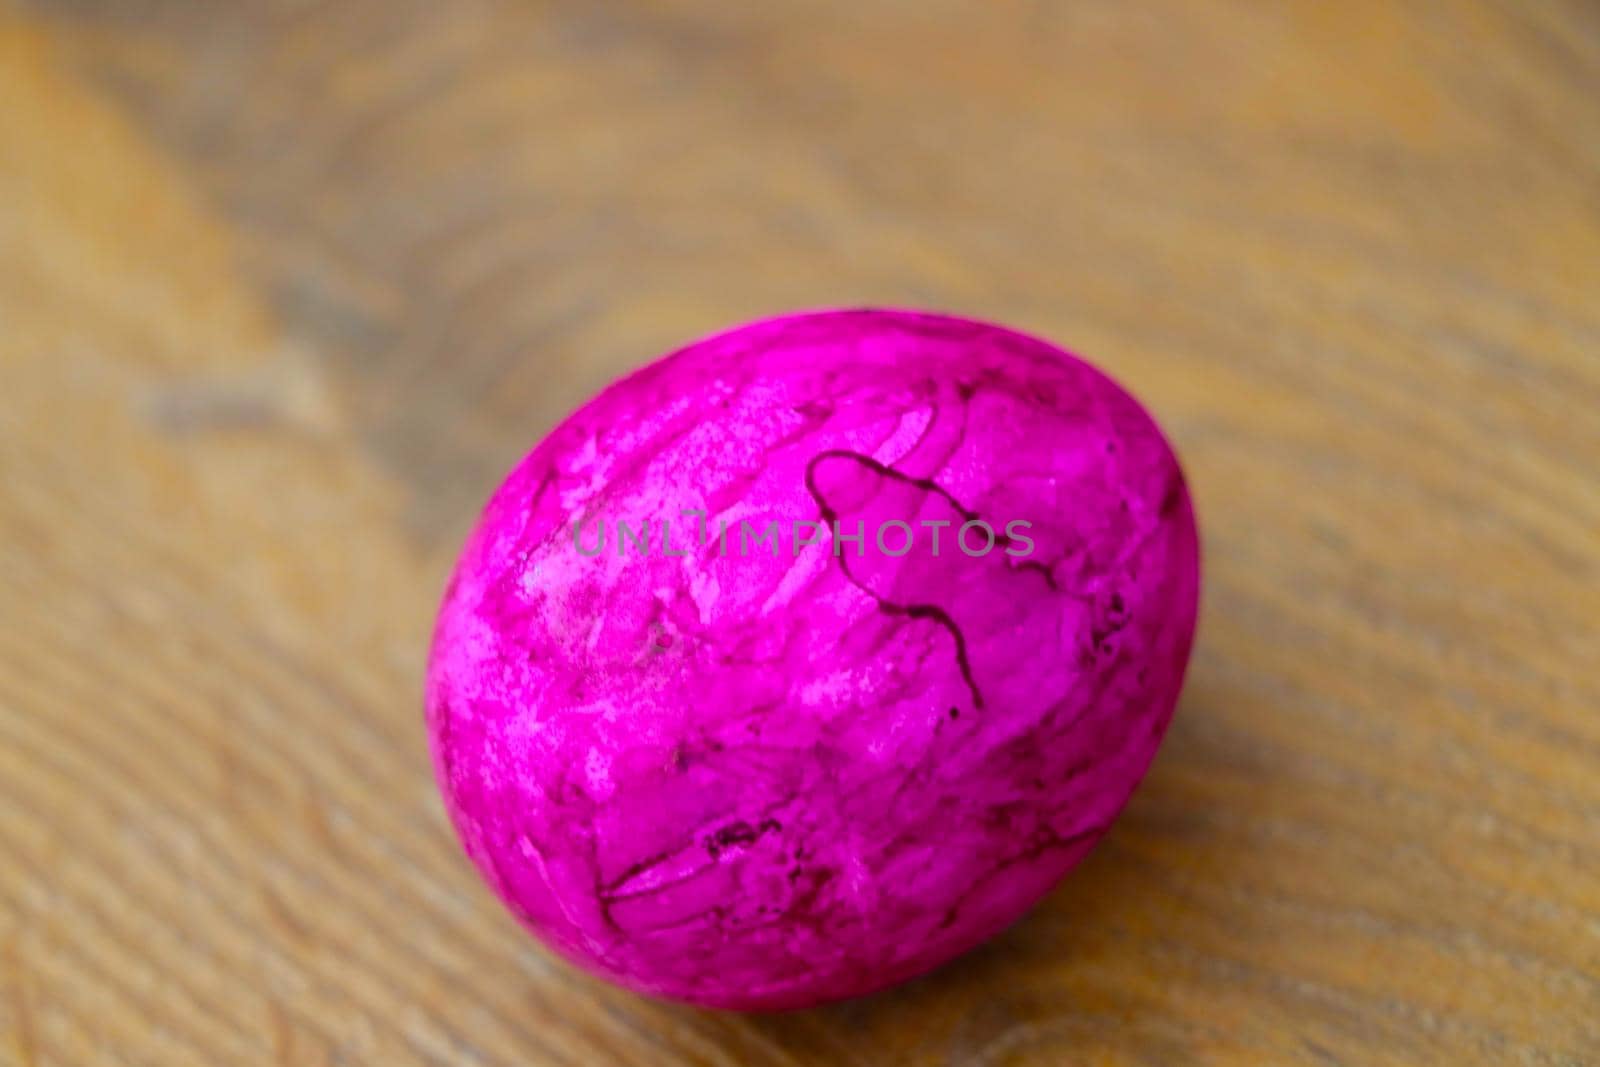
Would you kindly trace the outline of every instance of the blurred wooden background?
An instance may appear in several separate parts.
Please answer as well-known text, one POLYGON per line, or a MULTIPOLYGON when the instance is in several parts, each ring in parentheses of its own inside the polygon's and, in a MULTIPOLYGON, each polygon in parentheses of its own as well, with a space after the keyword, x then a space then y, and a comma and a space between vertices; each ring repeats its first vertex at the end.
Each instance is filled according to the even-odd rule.
POLYGON ((882 1065, 886 1064, 1600 1064, 1600 8, 1591 2, 825 2, 375 0, 220 4, 158 0, 0 1, 0 1062, 16 1064, 882 1065), (1151 776, 1103 847, 1026 921, 986 949, 912 986, 855 1004, 746 1018, 647 1002, 575 974, 518 931, 460 857, 430 783, 418 697, 432 609, 458 542, 496 478, 566 410, 618 372, 713 327, 791 307, 916 304, 1002 319, 1084 351, 1130 385, 1168 425, 1195 482, 1209 565, 1202 631, 1185 703, 1151 776))

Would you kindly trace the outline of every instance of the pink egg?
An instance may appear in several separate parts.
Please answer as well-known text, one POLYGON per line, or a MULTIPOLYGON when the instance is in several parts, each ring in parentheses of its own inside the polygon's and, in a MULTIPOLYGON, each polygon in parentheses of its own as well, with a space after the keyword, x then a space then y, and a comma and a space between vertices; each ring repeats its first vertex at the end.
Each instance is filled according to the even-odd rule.
POLYGON ((739 1009, 787 1008, 867 993, 920 974, 995 935, 1046 894, 1106 831, 1149 766, 1173 712, 1193 639, 1199 582, 1198 540, 1188 491, 1174 454, 1148 413, 1104 374, 1048 343, 996 326, 942 315, 870 310, 802 314, 756 322, 690 345, 613 384, 545 437, 497 489, 463 550, 438 616, 425 694, 432 753, 450 817, 480 872, 527 928, 578 965, 647 994, 739 1009))

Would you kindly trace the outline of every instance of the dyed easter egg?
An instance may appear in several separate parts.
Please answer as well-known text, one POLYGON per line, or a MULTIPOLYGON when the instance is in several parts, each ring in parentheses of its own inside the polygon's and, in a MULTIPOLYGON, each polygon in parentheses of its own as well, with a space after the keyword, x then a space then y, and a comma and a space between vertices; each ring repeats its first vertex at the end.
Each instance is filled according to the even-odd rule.
POLYGON ((484 878, 530 931, 578 965, 647 994, 739 1009, 789 1008, 866 993, 920 974, 995 935, 1049 891, 1105 832, 1148 767, 1174 710, 1193 637, 1199 580, 1197 535, 1189 495, 1175 455, 1147 412, 1103 373, 1048 343, 997 326, 934 314, 868 310, 803 314, 753 323, 690 345, 613 384, 539 442, 492 496, 463 550, 439 612, 426 685, 426 710, 436 771, 453 824, 484 878))

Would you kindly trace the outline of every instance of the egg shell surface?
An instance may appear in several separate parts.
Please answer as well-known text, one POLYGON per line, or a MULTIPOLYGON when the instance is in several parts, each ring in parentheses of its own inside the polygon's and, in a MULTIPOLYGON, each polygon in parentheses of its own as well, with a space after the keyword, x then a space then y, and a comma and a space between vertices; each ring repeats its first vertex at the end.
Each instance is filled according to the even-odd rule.
POLYGON ((736 1009, 792 1008, 867 993, 918 975, 995 935, 1046 894, 1104 834, 1148 768, 1173 713, 1193 639, 1200 577, 1196 524, 1183 473, 1156 423, 1126 391, 1085 362, 1037 338, 967 319, 911 311, 814 312, 759 321, 692 344, 614 383, 539 442, 493 494, 458 560, 437 619, 424 696, 433 759, 449 815, 473 863, 523 924, 577 965, 647 994, 736 1009))

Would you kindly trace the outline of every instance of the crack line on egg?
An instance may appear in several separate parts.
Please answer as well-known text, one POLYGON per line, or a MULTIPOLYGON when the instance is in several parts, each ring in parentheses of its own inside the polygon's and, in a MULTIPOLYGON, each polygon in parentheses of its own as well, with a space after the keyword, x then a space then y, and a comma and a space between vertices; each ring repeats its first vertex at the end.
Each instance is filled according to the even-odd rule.
MULTIPOLYGON (((946 630, 952 637, 958 667, 976 708, 984 708, 984 699, 973 677, 965 635, 954 619, 944 608, 932 603, 902 603, 890 600, 874 592, 852 574, 845 553, 837 554, 842 574, 850 583, 874 601, 881 612, 916 619, 932 620, 946 630)), ((946 490, 931 479, 916 478, 893 469, 871 457, 850 450, 830 449, 819 453, 808 462, 805 471, 805 487, 817 506, 820 518, 832 531, 840 515, 826 501, 816 483, 815 472, 817 465, 826 459, 843 459, 853 461, 882 476, 939 494, 970 522, 976 520, 976 513, 968 510, 946 490)))

